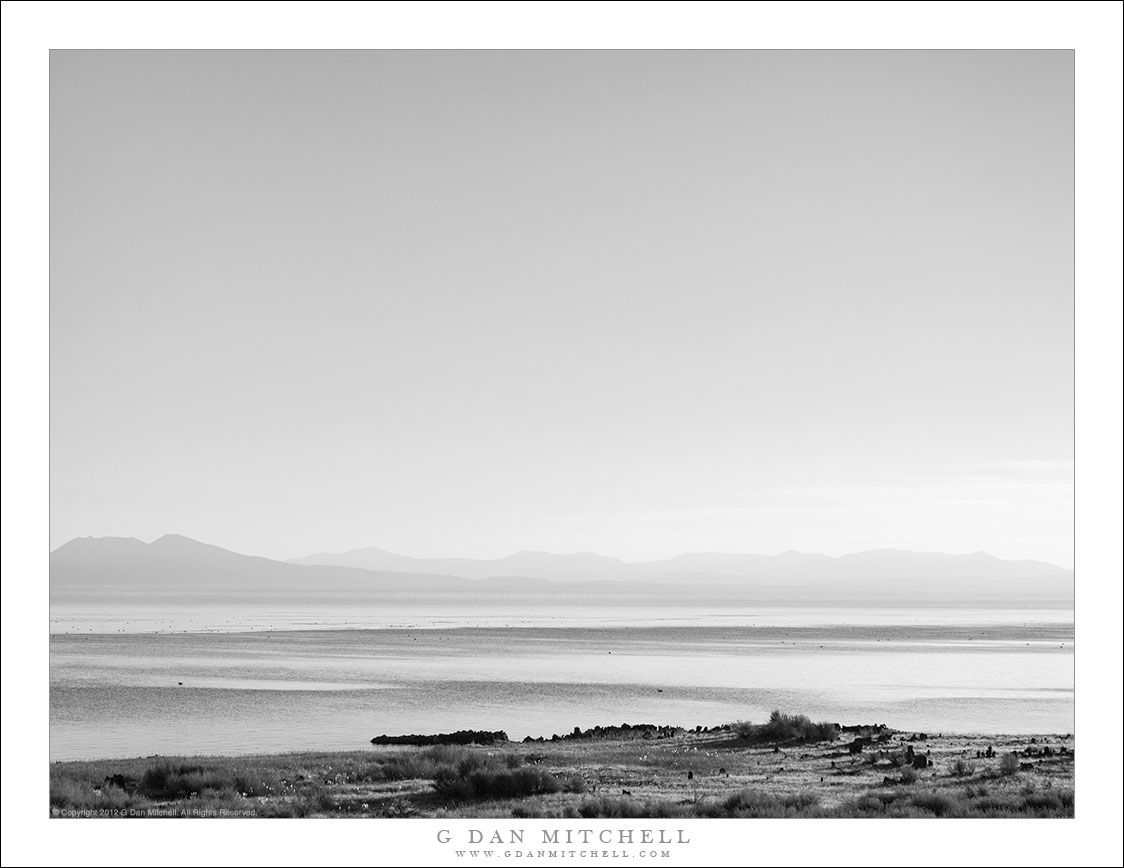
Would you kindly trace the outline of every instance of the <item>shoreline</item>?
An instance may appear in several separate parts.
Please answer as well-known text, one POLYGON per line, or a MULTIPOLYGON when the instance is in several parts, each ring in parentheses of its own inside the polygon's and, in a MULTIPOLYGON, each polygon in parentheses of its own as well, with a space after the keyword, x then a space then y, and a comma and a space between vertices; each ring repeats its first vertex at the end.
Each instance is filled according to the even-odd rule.
POLYGON ((915 645, 937 641, 952 647, 986 647, 1019 643, 1024 647, 1056 649, 1059 643, 1071 650, 1076 643, 1073 620, 1026 622, 983 621, 957 624, 876 622, 857 624, 804 623, 770 623, 764 618, 757 618, 765 623, 746 623, 751 616, 741 614, 719 623, 699 623, 689 619, 668 619, 663 623, 619 624, 612 621, 569 625, 521 623, 498 625, 464 624, 412 624, 376 626, 311 624, 291 627, 236 627, 180 629, 50 630, 49 639, 130 640, 139 637, 306 637, 357 634, 394 638, 421 636, 431 639, 447 634, 487 637, 498 633, 515 640, 561 637, 568 632, 579 631, 587 635, 606 634, 606 640, 627 630, 630 638, 649 636, 654 638, 691 631, 713 634, 726 631, 745 644, 824 642, 867 648, 879 643, 915 645))
POLYGON ((109 636, 210 636, 255 634, 377 632, 433 632, 510 631, 730 629, 752 628, 757 630, 832 629, 884 630, 897 628, 948 629, 966 635, 983 628, 1006 630, 1029 626, 1073 642, 1074 609, 1071 603, 1055 605, 936 606, 774 605, 766 603, 689 607, 673 606, 620 607, 604 603, 544 608, 542 602, 514 602, 506 612, 490 606, 478 613, 460 606, 443 613, 439 604, 394 600, 341 608, 340 601, 324 601, 315 614, 298 601, 271 602, 268 612, 260 610, 260 602, 231 607, 228 601, 185 603, 153 614, 151 605, 119 605, 112 614, 53 599, 48 630, 51 638, 109 636))
MULTIPOLYGON (((357 746, 350 748, 296 748, 289 750, 274 750, 231 752, 209 751, 120 756, 94 756, 48 760, 49 766, 142 762, 156 760, 183 761, 223 761, 284 759, 298 757, 322 757, 364 755, 377 748, 403 748, 435 746, 431 744, 412 743, 407 741, 376 743, 366 739, 370 746, 357 746)), ((1002 744, 1031 744, 1034 739, 1040 744, 1052 744, 1056 742, 1072 745, 1075 739, 1073 733, 1019 732, 992 733, 980 732, 960 732, 948 730, 932 734, 928 730, 925 735, 934 740, 956 740, 1002 744)), ((546 745, 555 744, 550 735, 513 738, 498 744, 468 744, 463 746, 481 748, 498 748, 540 744, 546 745)), ((682 730, 685 736, 695 736, 695 729, 668 725, 672 728, 682 730)), ((921 732, 910 730, 892 730, 906 737, 921 732)), ((722 726, 710 727, 712 732, 719 730, 722 726)), ((406 739, 410 735, 389 737, 406 739)), ((569 741, 568 735, 559 741, 569 741)), ((612 739, 599 739, 606 743, 612 739)))
POLYGON ((50 762, 52 817, 232 816, 251 817, 700 817, 1073 816, 1074 739, 1072 734, 997 735, 907 732, 875 725, 846 727, 823 741, 765 740, 739 735, 739 723, 698 731, 658 726, 659 735, 623 734, 620 726, 600 728, 605 737, 583 733, 531 741, 496 741, 492 744, 380 745, 352 751, 301 751, 223 756, 156 755, 144 758, 50 762))

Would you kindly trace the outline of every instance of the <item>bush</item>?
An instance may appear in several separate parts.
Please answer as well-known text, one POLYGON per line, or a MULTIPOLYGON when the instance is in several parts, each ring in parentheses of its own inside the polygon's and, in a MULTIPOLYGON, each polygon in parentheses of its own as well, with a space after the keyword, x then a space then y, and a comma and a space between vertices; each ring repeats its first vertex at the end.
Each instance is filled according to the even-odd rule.
POLYGON ((236 772, 232 769, 209 768, 204 766, 162 761, 145 769, 137 787, 137 792, 152 800, 172 800, 196 796, 206 791, 249 797, 267 795, 277 791, 276 782, 269 776, 253 771, 236 772))
POLYGON ((874 794, 866 794, 849 799, 837 808, 837 813, 842 816, 849 817, 860 817, 870 815, 885 815, 888 806, 893 800, 885 800, 874 794))
POLYGON ((559 779, 563 792, 577 794, 585 793, 587 789, 587 785, 585 780, 580 774, 574 773, 570 773, 559 776, 559 779))
POLYGON ((731 725, 731 729, 740 738, 755 742, 774 743, 802 743, 826 741, 832 741, 838 738, 839 731, 835 724, 830 722, 813 722, 805 715, 790 715, 774 709, 767 723, 759 725, 740 720, 731 725))
POLYGON ((919 778, 919 774, 911 767, 907 766, 901 770, 900 781, 903 784, 910 785, 915 783, 919 778))
POLYGON ((416 816, 418 813, 418 808, 408 799, 396 799, 386 806, 382 812, 382 816, 389 818, 403 818, 416 816))
POLYGON ((146 769, 138 785, 138 792, 149 798, 167 800, 180 798, 199 792, 202 788, 204 771, 202 767, 178 764, 162 761, 146 769))
POLYGON ((957 816, 965 816, 967 812, 964 805, 954 798, 942 793, 932 792, 927 792, 916 795, 911 798, 911 804, 938 817, 957 816))
POLYGON ((439 796, 452 801, 461 801, 483 799, 504 799, 555 793, 562 789, 562 784, 549 772, 534 767, 524 767, 512 770, 505 767, 490 766, 485 768, 458 768, 444 767, 439 770, 433 781, 432 786, 439 796))
POLYGON ((952 765, 950 770, 950 774, 956 777, 971 777, 975 772, 975 766, 963 759, 956 759, 952 765))
POLYGON ((1001 773, 1005 775, 1012 775, 1018 772, 1020 763, 1018 756, 1013 753, 1006 753, 1001 759, 999 768, 1001 773))
POLYGON ((1028 811, 1050 815, 1072 813, 1074 806, 1074 796, 1072 790, 1052 790, 1047 792, 1031 794, 1024 797, 1024 803, 1028 811))
POLYGON ((622 797, 597 797, 583 800, 578 809, 578 814, 583 818, 676 818, 692 816, 692 812, 689 807, 664 800, 641 800, 622 797))
POLYGON ((751 790, 743 790, 725 799, 721 804, 719 812, 706 808, 702 810, 703 815, 749 818, 762 818, 806 815, 809 811, 819 805, 820 799, 816 793, 796 793, 772 794, 751 790))
POLYGON ((416 752, 408 752, 380 758, 367 775, 369 779, 394 781, 403 780, 433 779, 441 769, 455 769, 463 775, 485 763, 487 758, 464 747, 444 745, 438 745, 416 752))

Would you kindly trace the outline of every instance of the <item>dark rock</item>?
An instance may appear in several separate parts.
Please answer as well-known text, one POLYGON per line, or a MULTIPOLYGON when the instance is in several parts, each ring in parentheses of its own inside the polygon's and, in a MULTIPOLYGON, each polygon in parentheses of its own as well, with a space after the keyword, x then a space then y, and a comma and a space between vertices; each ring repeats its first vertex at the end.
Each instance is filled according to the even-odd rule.
POLYGON ((377 745, 386 745, 397 744, 423 746, 442 744, 451 744, 462 745, 473 744, 490 745, 509 741, 506 732, 500 731, 491 732, 483 731, 464 730, 451 733, 443 733, 431 735, 415 735, 392 736, 383 735, 370 739, 371 743, 377 745))

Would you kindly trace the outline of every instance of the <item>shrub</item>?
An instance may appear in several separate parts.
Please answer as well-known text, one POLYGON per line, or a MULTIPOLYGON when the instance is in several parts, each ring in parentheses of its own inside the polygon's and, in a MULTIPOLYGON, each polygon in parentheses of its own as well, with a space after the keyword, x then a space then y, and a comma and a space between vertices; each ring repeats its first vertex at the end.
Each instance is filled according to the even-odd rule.
POLYGON ((435 763, 448 764, 456 764, 467 758, 479 756, 467 747, 448 745, 438 745, 429 747, 421 751, 417 756, 435 763))
POLYGON ((376 765, 371 776, 373 780, 401 781, 405 780, 432 779, 438 768, 446 766, 439 764, 428 758, 420 756, 403 756, 390 758, 386 762, 376 765))
POLYGON ((513 817, 523 819, 557 817, 556 813, 549 812, 541 806, 527 803, 521 803, 515 805, 512 809, 511 813, 513 817))
POLYGON ((767 818, 804 815, 819 805, 820 798, 817 794, 809 792, 775 794, 765 793, 754 790, 743 790, 723 800, 718 811, 708 806, 702 809, 701 814, 714 816, 767 818))
POLYGON ((851 817, 871 815, 881 815, 885 813, 888 802, 884 801, 874 794, 865 794, 846 801, 837 809, 837 813, 843 816, 851 817))
POLYGON ((570 773, 559 776, 559 780, 563 791, 567 793, 581 794, 586 792, 587 786, 585 779, 579 773, 570 773))
POLYGON ((918 773, 911 766, 907 766, 901 770, 900 783, 908 785, 916 783, 919 777, 918 773))
POLYGON ((162 761, 145 769, 138 786, 138 791, 147 797, 154 799, 176 799, 199 792, 202 787, 203 767, 162 761))
POLYGON ((936 792, 925 792, 913 796, 910 800, 911 804, 938 817, 957 816, 964 816, 967 812, 963 804, 956 799, 945 794, 936 792))
POLYGON ((1018 756, 1012 752, 1004 755, 1001 759, 999 768, 1001 773, 1005 775, 1012 775, 1018 772, 1020 763, 1018 756))
POLYGON ((276 780, 269 774, 264 774, 259 770, 236 771, 232 768, 210 768, 203 766, 172 762, 165 760, 148 767, 144 772, 137 786, 137 792, 147 798, 159 800, 171 800, 195 796, 207 791, 222 792, 240 796, 262 796, 274 793, 278 789, 276 780))
POLYGON ((972 776, 975 772, 975 766, 963 759, 956 759, 952 765, 950 770, 950 774, 956 777, 967 777, 972 776))
POLYGON ((735 733, 741 738, 757 742, 780 743, 803 743, 835 740, 839 736, 839 731, 835 724, 830 722, 813 722, 805 715, 790 715, 774 709, 767 723, 755 725, 745 721, 738 721, 731 726, 735 733))
POLYGON ((675 818, 691 816, 692 812, 689 807, 664 800, 640 800, 623 797, 598 797, 584 799, 576 811, 583 818, 675 818))
POLYGON ((1028 811, 1050 815, 1067 813, 1072 814, 1074 806, 1074 796, 1072 790, 1053 790, 1029 795, 1023 798, 1028 811))
POLYGON ((382 816, 389 818, 403 818, 416 816, 418 813, 418 808, 408 799, 396 799, 388 804, 382 812, 382 816))
POLYGON ((403 780, 432 779, 436 777, 439 771, 452 769, 462 776, 485 764, 489 758, 465 747, 445 745, 437 745, 419 751, 396 754, 380 758, 366 776, 371 779, 392 781, 403 780))
POLYGON ((465 767, 441 767, 434 778, 432 786, 439 796, 452 801, 461 801, 492 798, 497 799, 515 798, 559 792, 562 788, 560 781, 552 774, 542 769, 527 767, 513 769, 497 766, 478 768, 465 767))

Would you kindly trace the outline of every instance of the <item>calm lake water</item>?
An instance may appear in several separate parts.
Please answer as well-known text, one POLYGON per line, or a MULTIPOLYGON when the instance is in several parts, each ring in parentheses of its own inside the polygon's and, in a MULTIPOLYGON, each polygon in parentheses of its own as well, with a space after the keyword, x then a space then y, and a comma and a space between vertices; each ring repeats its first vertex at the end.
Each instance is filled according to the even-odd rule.
POLYGON ((339 602, 219 600, 190 605, 170 598, 142 603, 53 601, 50 648, 50 753, 52 759, 364 748, 373 735, 474 729, 505 730, 513 739, 623 722, 692 726, 765 718, 773 707, 846 723, 884 723, 900 729, 981 733, 1064 733, 1073 731, 1073 610, 607 607, 502 601, 485 606, 396 599, 345 605, 339 602))

